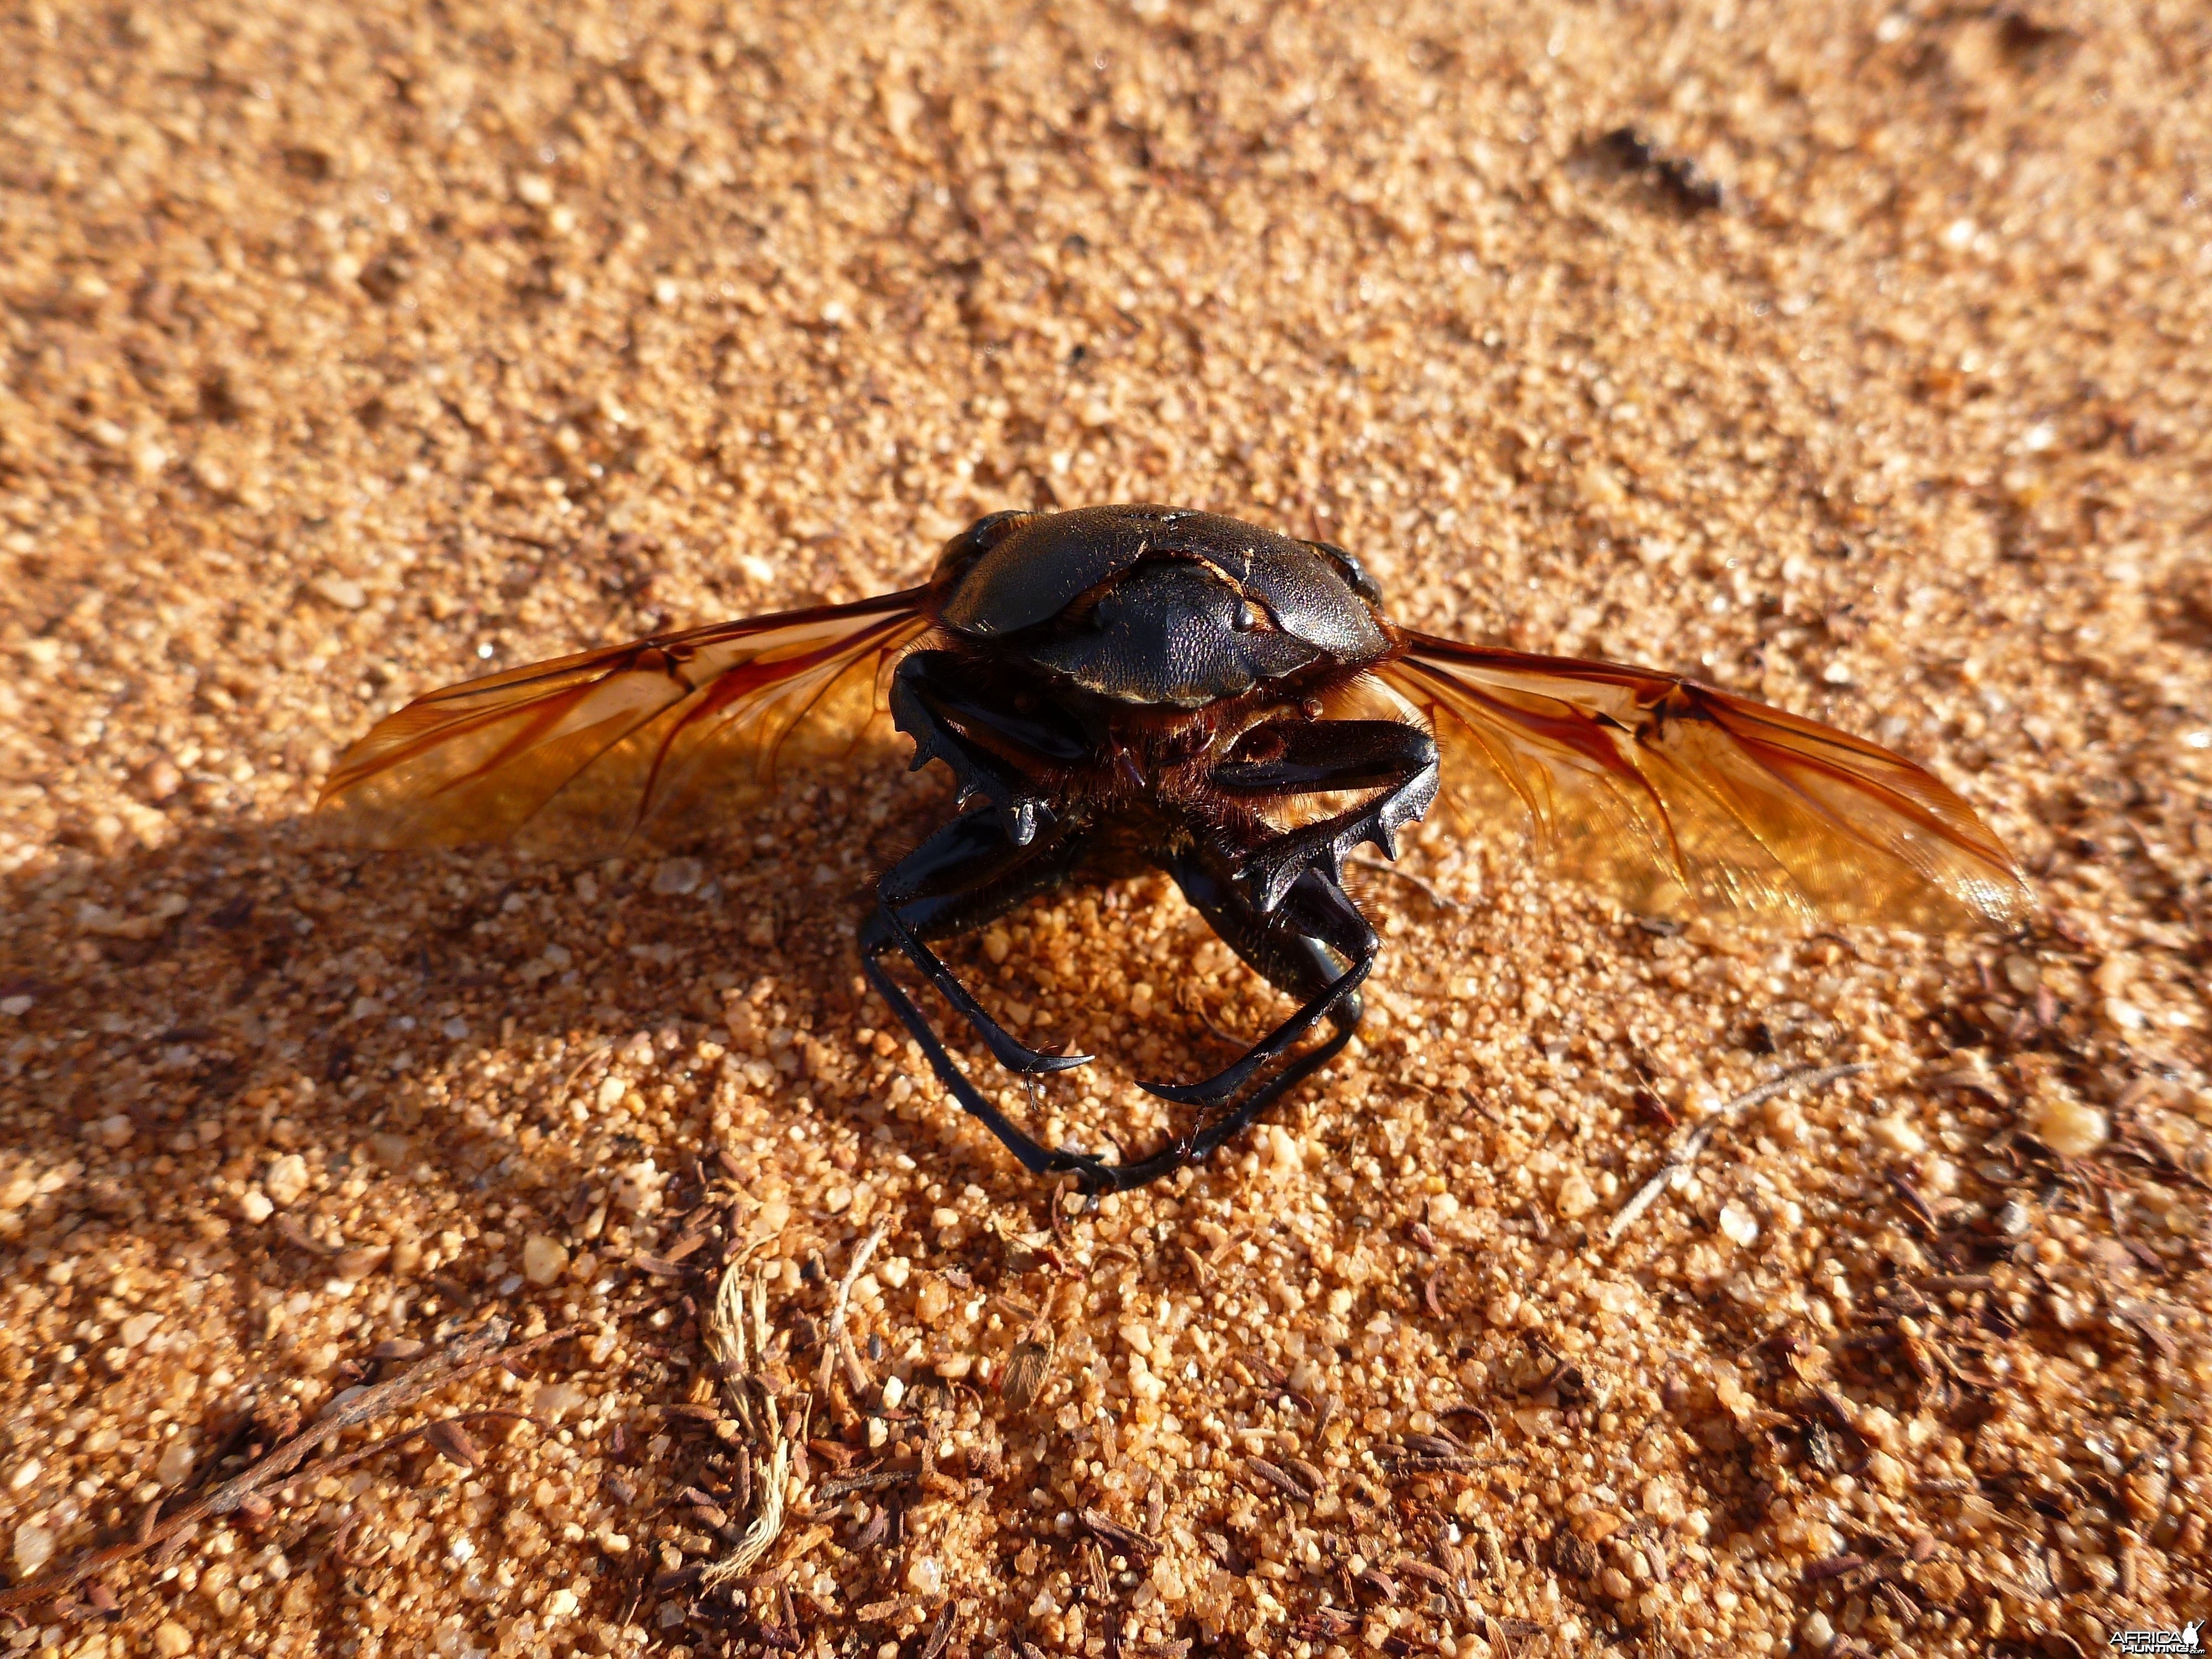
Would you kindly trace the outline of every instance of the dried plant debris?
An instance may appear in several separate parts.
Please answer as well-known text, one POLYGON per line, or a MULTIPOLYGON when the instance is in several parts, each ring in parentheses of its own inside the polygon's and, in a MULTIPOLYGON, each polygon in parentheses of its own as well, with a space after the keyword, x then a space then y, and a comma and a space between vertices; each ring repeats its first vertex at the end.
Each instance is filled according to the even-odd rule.
POLYGON ((1634 126, 1622 126, 1609 131, 1584 148, 1585 155, 1611 169, 1645 179, 1662 199, 1684 216, 1714 211, 1723 206, 1724 193, 1721 185, 1694 162, 1662 150, 1644 131, 1634 126))
MULTIPOLYGON (((514 1363, 527 1352, 571 1336, 573 1329, 550 1333, 508 1347, 508 1322, 495 1318, 393 1378, 337 1398, 313 1425, 303 1427, 295 1419, 238 1474, 173 1510, 149 1499, 128 1541, 88 1553, 52 1574, 0 1591, 0 1614, 21 1620, 41 1604, 53 1602, 84 1581, 142 1554, 189 1538, 204 1522, 241 1514, 257 1525, 266 1524, 276 1511, 264 1493, 280 1482, 313 1476, 319 1482, 420 1436, 462 1468, 473 1468, 483 1458, 458 1418, 434 1419, 346 1454, 307 1461, 349 1431, 407 1411, 437 1392, 492 1365, 514 1363)), ((493 1411, 473 1415, 513 1419, 521 1413, 493 1411)), ((19 1569, 27 1553, 20 1541, 15 1553, 19 1569)), ((296 1502, 293 1487, 286 1487, 288 1501, 296 1502)))
MULTIPOLYGON (((0 1552, 13 1648, 32 1655, 1039 1655, 2072 1654, 2212 1613, 2206 1396, 2212 1158, 2212 578, 2207 578, 2202 52, 2185 8, 1237 8, 430 7, 204 3, 7 9, 0 489, 0 1552), (889 743, 689 843, 574 866, 487 848, 371 857, 315 846, 296 823, 341 745, 431 685, 626 637, 900 587, 980 513, 1146 498, 1215 508, 1354 550, 1412 626, 1527 649, 1657 664, 1869 736, 1931 768, 2008 839, 2041 906, 2020 938, 1750 934, 1714 918, 1613 915, 1491 837, 1430 824, 1358 878, 1384 939, 1360 1039, 1283 1111, 1158 1192, 1087 1206, 1019 1176, 857 981, 855 897, 946 812, 947 787, 889 743), (503 1324, 514 1365, 449 1372, 455 1346, 503 1324)), ((1140 1147, 1189 1127, 1138 1081, 1204 1075, 1289 1012, 1164 881, 1148 877, 1026 902, 945 954, 1007 1032, 1095 1063, 998 1097, 1054 1146, 1140 1147)))

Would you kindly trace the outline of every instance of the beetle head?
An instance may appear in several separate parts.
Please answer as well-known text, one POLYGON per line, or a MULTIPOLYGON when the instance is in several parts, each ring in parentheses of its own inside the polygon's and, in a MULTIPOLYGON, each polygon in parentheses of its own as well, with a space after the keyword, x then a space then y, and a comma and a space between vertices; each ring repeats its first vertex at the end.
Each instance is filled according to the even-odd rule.
POLYGON ((944 544, 933 572, 933 583, 956 583, 988 551, 1015 531, 1042 515, 1031 512, 1002 511, 981 517, 944 544))

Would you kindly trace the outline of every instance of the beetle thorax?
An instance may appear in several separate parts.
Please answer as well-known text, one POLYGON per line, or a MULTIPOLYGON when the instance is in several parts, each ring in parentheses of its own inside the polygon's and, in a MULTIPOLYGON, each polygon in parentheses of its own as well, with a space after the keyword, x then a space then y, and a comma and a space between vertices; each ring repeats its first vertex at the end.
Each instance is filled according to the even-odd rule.
POLYGON ((1036 665, 1094 694, 1122 702, 1194 708, 1242 695, 1263 681, 1283 678, 1321 658, 1320 649, 1276 628, 1262 609, 1212 568, 1190 560, 1143 561, 1108 587, 1071 607, 1024 653, 1036 665))

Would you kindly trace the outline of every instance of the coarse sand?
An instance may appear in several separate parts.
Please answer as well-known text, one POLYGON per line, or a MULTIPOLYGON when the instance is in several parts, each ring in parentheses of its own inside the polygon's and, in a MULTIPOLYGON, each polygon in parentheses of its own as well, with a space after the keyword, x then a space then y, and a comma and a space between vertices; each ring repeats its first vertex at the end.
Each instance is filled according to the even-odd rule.
MULTIPOLYGON (((125 1546, 72 1588, 13 1597, 0 1643, 33 1655, 875 1655, 2102 1653, 2112 1632, 2209 1614, 2208 917, 2212 867, 2211 27, 2201 3, 1083 7, 285 0, 78 5, 21 0, 0 33, 0 1566, 18 1586, 125 1546), (301 817, 341 746, 414 694, 468 674, 672 627, 902 586, 980 512, 1130 498, 1219 508, 1354 548, 1408 623, 1464 638, 1677 667, 1892 744, 1964 792, 2020 854, 2044 911, 2021 939, 1656 928, 1553 886, 1516 849, 1427 830, 1364 895, 1389 920, 1364 1042, 1206 1170, 1091 1208, 1021 1172, 951 1104, 857 975, 853 927, 867 881, 948 810, 949 784, 887 747, 693 843, 578 869, 484 849, 396 856, 318 846, 301 817), (497 1318, 540 1346, 349 1431, 226 1514, 164 1526, 272 1446, 497 1318), (1790 1070, 1848 1066, 1735 1110, 1626 1227, 1621 1211, 1723 1103, 1790 1070)), ((1200 1075, 1283 1008, 1158 878, 1042 899, 951 956, 1001 1019, 1101 1057, 1030 1097, 974 1049, 974 1074, 1054 1141, 1145 1146, 1174 1121, 1134 1079, 1200 1075)))

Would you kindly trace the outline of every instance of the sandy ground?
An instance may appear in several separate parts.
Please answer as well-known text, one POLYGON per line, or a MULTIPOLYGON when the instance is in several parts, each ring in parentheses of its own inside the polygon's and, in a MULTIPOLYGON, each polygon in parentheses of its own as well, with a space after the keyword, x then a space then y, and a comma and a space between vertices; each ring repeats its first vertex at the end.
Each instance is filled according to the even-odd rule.
MULTIPOLYGON (((2212 879, 2206 27, 2200 5, 1081 8, 443 4, 27 4, 0 20, 0 1565, 18 1584, 139 1532, 356 1387, 492 1316, 573 1335, 339 1443, 467 1412, 466 1437, 318 1467, 157 1553, 19 1607, 0 1639, 21 1653, 1553 1654, 2103 1652, 2109 1632, 2208 1614, 2207 879, 2212 879), (468 673, 681 624, 903 586, 976 513, 1137 496, 1225 509, 1356 548, 1410 623, 1467 637, 1677 666, 1897 745, 1963 790, 2019 851, 2046 913, 2026 939, 1656 933, 1549 889, 1511 851, 1428 836, 1368 896, 1391 920, 1363 1048, 1204 1174, 1073 1214, 960 1118, 856 979, 851 927, 865 881, 947 810, 946 784, 882 756, 679 856, 562 869, 491 852, 377 857, 315 848, 300 820, 335 751, 412 694, 468 673), (731 1552, 768 1483, 700 1346, 714 1272, 737 1252, 772 1338, 756 1369, 810 1437, 776 1540, 728 1597, 686 1581, 731 1552), (1618 1241, 1610 1221, 1702 1117, 1787 1067, 1869 1067, 1749 1107, 1618 1241), (854 1378, 827 1335, 836 1285, 877 1225, 888 1232, 849 1298, 854 1378)), ((1001 1015, 1103 1055, 1039 1103, 1051 1138, 1163 1133, 1135 1076, 1198 1073, 1279 1009, 1160 881, 1042 902, 955 958, 1001 1015)))

